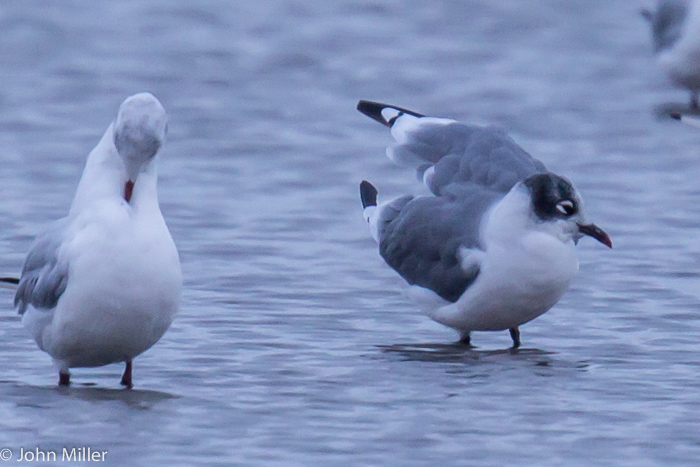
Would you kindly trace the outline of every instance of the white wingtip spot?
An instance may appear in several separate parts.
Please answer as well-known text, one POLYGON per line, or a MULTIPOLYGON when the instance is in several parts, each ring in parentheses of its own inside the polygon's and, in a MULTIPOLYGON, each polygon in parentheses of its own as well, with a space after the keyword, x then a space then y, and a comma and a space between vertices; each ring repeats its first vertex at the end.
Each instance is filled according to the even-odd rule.
POLYGON ((383 118, 387 121, 389 121, 392 119, 397 117, 401 112, 393 108, 389 107, 386 107, 381 110, 381 114, 383 118))

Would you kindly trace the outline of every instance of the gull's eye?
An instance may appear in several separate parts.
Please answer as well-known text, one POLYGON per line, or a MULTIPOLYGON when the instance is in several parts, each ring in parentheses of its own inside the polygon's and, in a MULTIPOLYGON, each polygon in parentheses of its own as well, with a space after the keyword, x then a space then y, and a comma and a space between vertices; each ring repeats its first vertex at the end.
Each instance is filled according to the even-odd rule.
POLYGON ((570 216, 574 214, 575 214, 576 210, 574 203, 570 200, 563 200, 556 205, 556 207, 558 211, 566 216, 570 216))

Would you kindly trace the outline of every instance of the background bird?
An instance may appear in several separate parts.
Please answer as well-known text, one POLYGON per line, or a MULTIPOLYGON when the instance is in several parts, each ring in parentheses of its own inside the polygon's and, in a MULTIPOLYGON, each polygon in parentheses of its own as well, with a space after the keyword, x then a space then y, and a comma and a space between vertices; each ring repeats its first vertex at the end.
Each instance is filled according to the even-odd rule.
POLYGON ((690 92, 690 106, 692 111, 698 111, 698 93, 700 89, 700 0, 660 0, 657 5, 655 10, 644 9, 640 12, 649 22, 651 29, 655 55, 661 69, 675 86, 686 89, 690 92))

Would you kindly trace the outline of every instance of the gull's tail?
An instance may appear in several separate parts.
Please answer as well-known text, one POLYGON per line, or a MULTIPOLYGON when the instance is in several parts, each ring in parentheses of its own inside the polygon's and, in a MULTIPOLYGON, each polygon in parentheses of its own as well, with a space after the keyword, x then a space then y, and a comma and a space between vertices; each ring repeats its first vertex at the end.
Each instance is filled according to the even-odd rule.
POLYGON ((392 200, 386 201, 378 205, 377 200, 378 191, 369 181, 362 181, 360 185, 360 195, 363 206, 363 217, 368 224, 370 232, 375 241, 379 243, 380 239, 387 227, 401 212, 404 207, 413 199, 413 195, 406 195, 392 200))
POLYGON ((378 191, 370 182, 363 180, 360 185, 360 193, 363 209, 367 209, 369 207, 376 207, 377 203, 377 197, 378 191))
POLYGON ((19 279, 18 278, 8 277, 0 277, 0 288, 17 289, 19 283, 19 279))
POLYGON ((400 165, 413 168, 416 172, 416 176, 432 191, 432 180, 435 172, 429 169, 443 157, 454 152, 454 139, 459 136, 456 132, 469 130, 450 128, 456 121, 449 119, 428 117, 413 111, 396 106, 371 101, 361 100, 357 106, 358 111, 390 128, 391 133, 397 143, 388 147, 386 153, 391 160, 400 165))
POLYGON ((363 208, 363 217, 369 224, 370 232, 375 241, 378 241, 377 221, 378 216, 377 205, 377 197, 378 191, 370 182, 363 180, 360 185, 360 196, 363 208))

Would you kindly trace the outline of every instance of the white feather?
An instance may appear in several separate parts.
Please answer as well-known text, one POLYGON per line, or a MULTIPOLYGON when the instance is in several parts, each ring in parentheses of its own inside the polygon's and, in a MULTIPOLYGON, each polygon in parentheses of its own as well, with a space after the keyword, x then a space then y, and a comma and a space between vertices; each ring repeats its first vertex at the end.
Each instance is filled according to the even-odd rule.
MULTIPOLYGON (((99 144, 90 153, 68 217, 65 236, 57 251, 57 261, 65 262, 69 271, 67 286, 53 309, 36 309, 30 305, 21 320, 41 349, 49 353, 62 371, 72 367, 97 366, 130 360, 155 344, 169 327, 178 309, 181 291, 182 279, 178 254, 158 205, 156 164, 157 158, 145 157, 137 175, 130 203, 124 200, 124 185, 129 175, 125 164, 115 146, 113 126, 109 126, 99 144)), ((140 94, 129 99, 140 105, 146 100, 154 100, 154 112, 164 111, 153 95, 140 94)), ((138 120, 163 122, 164 116, 159 114, 138 120)))
POLYGON ((574 222, 536 222, 531 215, 530 196, 522 185, 518 184, 487 215, 482 224, 482 236, 485 246, 485 252, 477 253, 472 250, 462 256, 463 267, 471 268, 478 257, 480 272, 476 280, 465 292, 457 302, 434 309, 428 314, 435 320, 460 332, 504 330, 524 324, 549 310, 565 292, 578 269, 578 261, 574 252, 573 231, 569 224, 574 222))

